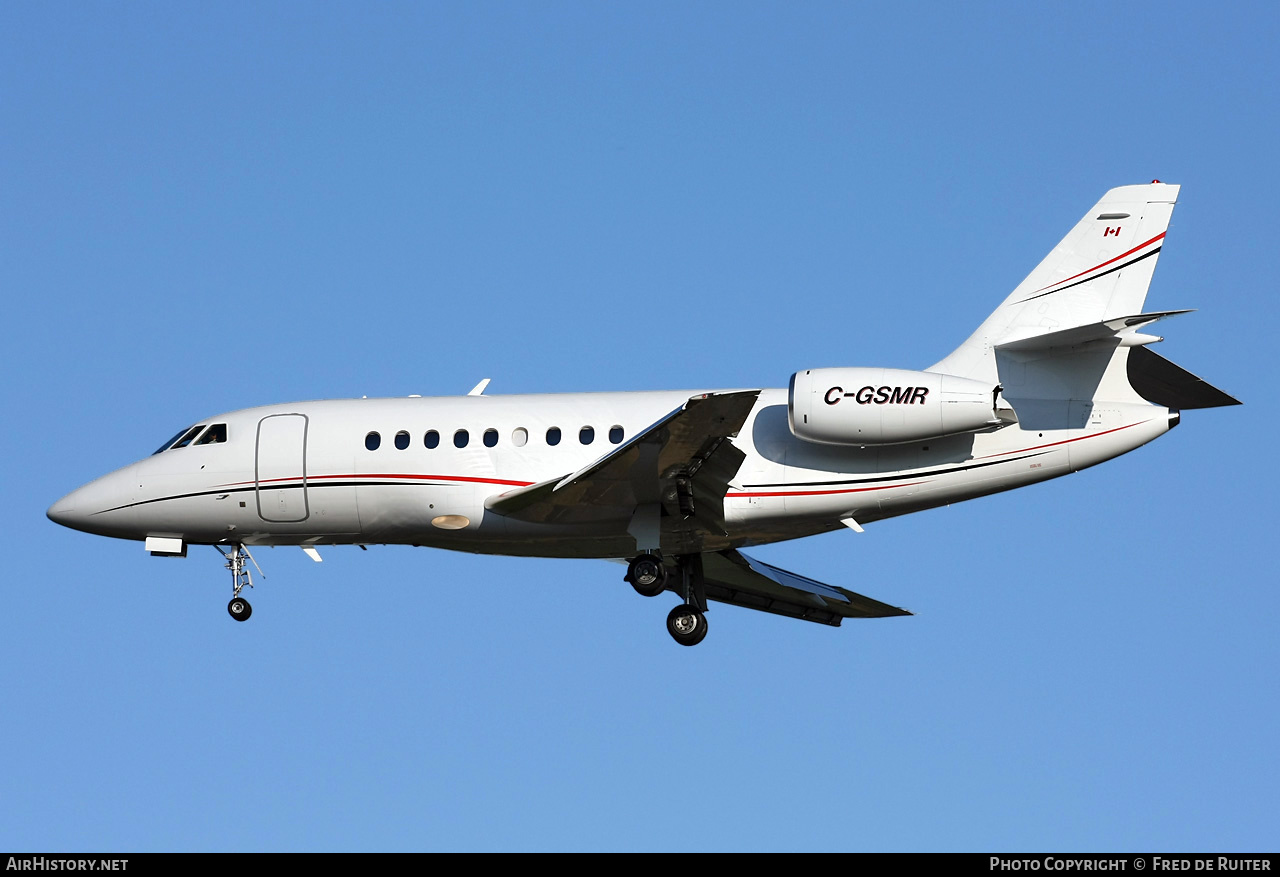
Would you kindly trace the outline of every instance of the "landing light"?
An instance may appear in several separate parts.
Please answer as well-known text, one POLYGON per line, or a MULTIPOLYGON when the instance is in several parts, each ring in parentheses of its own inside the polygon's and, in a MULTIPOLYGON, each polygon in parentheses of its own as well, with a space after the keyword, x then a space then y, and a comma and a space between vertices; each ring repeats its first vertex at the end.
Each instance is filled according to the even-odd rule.
POLYGON ((463 529, 469 526, 471 522, 466 516, 458 515, 443 515, 433 518, 431 522, 434 527, 446 530, 456 530, 463 529))

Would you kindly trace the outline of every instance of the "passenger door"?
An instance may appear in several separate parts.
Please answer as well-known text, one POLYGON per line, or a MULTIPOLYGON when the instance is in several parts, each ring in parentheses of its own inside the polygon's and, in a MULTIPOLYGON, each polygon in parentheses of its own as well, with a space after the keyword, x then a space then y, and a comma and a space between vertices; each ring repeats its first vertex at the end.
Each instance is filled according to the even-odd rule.
POLYGON ((308 419, 303 414, 279 414, 263 417, 258 426, 256 452, 256 489, 259 516, 266 522, 299 522, 307 519, 309 515, 305 461, 308 419))

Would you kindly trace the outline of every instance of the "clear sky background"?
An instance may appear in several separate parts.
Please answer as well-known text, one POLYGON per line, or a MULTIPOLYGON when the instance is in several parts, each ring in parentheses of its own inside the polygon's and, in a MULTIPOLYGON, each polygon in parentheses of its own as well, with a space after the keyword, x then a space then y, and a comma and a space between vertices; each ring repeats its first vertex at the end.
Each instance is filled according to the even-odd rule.
POLYGON ((0 639, 0 848, 38 850, 555 849, 1275 851, 1280 833, 1274 384, 1280 9, 1275 3, 677 3, 10 3, 0 4, 0 294, 4 303, 3 635, 0 639), (1147 309, 1201 308, 1164 324, 1159 352, 1246 401, 1240 408, 1187 413, 1177 431, 1126 457, 1038 487, 754 552, 764 560, 913 609, 917 616, 823 627, 715 605, 705 644, 681 649, 662 627, 671 599, 640 599, 608 562, 482 557, 411 548, 329 549, 316 565, 295 549, 264 550, 249 624, 228 618, 229 578, 211 547, 178 561, 52 525, 44 509, 71 488, 146 454, 181 426, 228 409, 309 398, 464 393, 486 376, 494 393, 784 385, 796 369, 836 365, 930 366, 963 339, 1109 187, 1158 179, 1184 185, 1147 309))

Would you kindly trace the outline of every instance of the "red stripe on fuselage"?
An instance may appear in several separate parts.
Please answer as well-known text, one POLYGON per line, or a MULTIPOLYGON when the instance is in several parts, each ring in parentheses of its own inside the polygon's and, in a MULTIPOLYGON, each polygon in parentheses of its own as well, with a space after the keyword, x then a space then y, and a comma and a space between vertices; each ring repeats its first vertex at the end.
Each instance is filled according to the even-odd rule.
MULTIPOLYGON (((306 475, 306 482, 335 479, 390 479, 424 481, 443 481, 488 484, 519 487, 530 486, 536 482, 476 477, 439 475, 425 475, 394 473, 367 473, 356 474, 306 475)), ((256 482, 250 481, 218 485, 222 487, 231 487, 258 484, 263 484, 302 480, 302 476, 284 478, 264 479, 256 482)))
MULTIPOLYGON (((467 476, 425 475, 398 473, 371 473, 356 475, 333 474, 329 475, 307 475, 307 482, 337 479, 378 479, 420 481, 443 481, 463 483, 489 484, 513 487, 527 487, 537 482, 467 476)), ((734 498, 812 496, 835 495, 891 489, 895 487, 916 486, 927 481, 869 487, 809 491, 803 490, 767 492, 728 492, 725 496, 734 498)), ((1143 421, 1092 434, 1030 447, 1012 450, 973 459, 988 459, 1051 447, 1102 436, 1146 423, 1151 421, 1143 421)), ((302 480, 298 477, 267 479, 259 482, 249 481, 219 485, 219 487, 231 487, 302 480)), ((926 477, 936 473, 921 473, 926 477)))
POLYGON ((903 484, 897 484, 873 487, 811 491, 758 492, 727 493, 726 496, 732 498, 761 497, 819 496, 885 490, 900 487, 916 486, 927 482, 922 481, 903 484))
MULTIPOLYGON (((914 486, 929 482, 928 475, 947 475, 953 473, 942 471, 921 473, 927 480, 903 484, 896 484, 874 487, 817 491, 752 492, 728 493, 726 497, 759 497, 816 496, 892 489, 893 487, 914 486)), ((1031 447, 1008 451, 972 459, 988 459, 1051 447, 1101 436, 1144 424, 1151 421, 1143 421, 1138 423, 1131 424, 1092 434, 1031 447)))
POLYGON ((1078 437, 1016 450, 1003 452, 973 459, 984 459, 1051 447, 1088 439, 1112 433, 1150 422, 1149 420, 1127 425, 1100 432, 1078 437))

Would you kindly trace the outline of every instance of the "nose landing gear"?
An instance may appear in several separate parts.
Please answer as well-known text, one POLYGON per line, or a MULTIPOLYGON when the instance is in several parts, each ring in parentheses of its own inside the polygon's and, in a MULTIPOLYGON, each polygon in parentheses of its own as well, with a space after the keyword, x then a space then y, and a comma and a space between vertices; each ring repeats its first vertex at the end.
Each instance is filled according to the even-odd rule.
POLYGON ((264 579, 266 577, 244 544, 238 544, 230 551, 226 551, 220 546, 214 546, 226 559, 225 568, 231 571, 233 578, 233 597, 227 608, 232 618, 241 622, 248 620, 252 612, 252 608, 248 600, 239 596, 244 587, 253 587, 252 576, 245 562, 246 558, 264 579))

